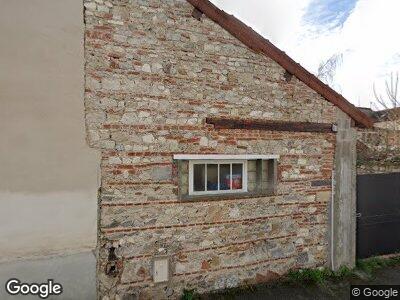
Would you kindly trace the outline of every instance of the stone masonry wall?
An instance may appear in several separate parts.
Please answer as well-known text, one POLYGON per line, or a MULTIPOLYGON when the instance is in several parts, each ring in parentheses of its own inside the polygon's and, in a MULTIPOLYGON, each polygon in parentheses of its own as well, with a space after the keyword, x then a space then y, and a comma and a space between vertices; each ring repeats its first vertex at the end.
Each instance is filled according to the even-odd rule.
POLYGON ((391 130, 396 130, 400 131, 400 120, 392 120, 394 121, 377 122, 374 126, 378 128, 381 128, 391 130))
POLYGON ((178 298, 184 288, 194 288, 202 292, 269 280, 294 268, 326 265, 328 253, 328 208, 331 195, 331 178, 334 161, 335 135, 328 133, 300 133, 235 130, 216 130, 205 122, 205 117, 214 116, 259 119, 335 123, 336 108, 297 79, 286 80, 284 69, 270 59, 251 51, 213 22, 204 17, 199 21, 191 16, 193 7, 184 0, 129 0, 97 1, 85 0, 85 51, 86 65, 85 108, 89 145, 102 151, 101 170, 101 189, 99 205, 98 264, 99 298, 110 299, 132 295, 142 298, 178 298), (178 195, 177 163, 172 159, 176 153, 263 154, 278 154, 278 186, 275 196, 253 198, 207 199, 180 201, 178 195), (168 255, 171 263, 171 278, 167 284, 154 284, 152 278, 152 260, 158 255, 168 255))
POLYGON ((385 173, 400 172, 400 131, 380 128, 374 128, 370 129, 358 130, 357 145, 357 174, 368 174, 385 173))

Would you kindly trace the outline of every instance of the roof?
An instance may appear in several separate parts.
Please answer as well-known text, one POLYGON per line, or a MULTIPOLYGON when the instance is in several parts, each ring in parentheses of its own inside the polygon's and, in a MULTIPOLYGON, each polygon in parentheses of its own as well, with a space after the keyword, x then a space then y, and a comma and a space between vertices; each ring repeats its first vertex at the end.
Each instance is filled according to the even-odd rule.
POLYGON ((373 119, 374 115, 374 111, 370 108, 366 107, 360 107, 359 105, 358 109, 360 110, 368 116, 373 119))
POLYGON ((288 72, 296 77, 327 100, 339 108, 353 119, 359 127, 372 127, 374 122, 372 119, 348 101, 341 95, 325 84, 282 51, 266 39, 235 17, 226 13, 207 0, 186 0, 197 9, 219 25, 255 52, 263 54, 276 62, 288 72))

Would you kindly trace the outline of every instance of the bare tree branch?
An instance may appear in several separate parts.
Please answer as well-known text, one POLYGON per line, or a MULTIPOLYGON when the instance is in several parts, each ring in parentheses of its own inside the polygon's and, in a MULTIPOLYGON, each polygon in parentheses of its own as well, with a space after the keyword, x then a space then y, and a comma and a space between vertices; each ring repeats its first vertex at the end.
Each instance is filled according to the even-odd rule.
POLYGON ((399 114, 399 110, 395 108, 400 108, 400 100, 398 95, 399 79, 399 74, 397 71, 396 74, 392 73, 390 75, 390 79, 385 80, 385 91, 386 95, 384 96, 378 93, 374 82, 373 86, 373 90, 375 98, 375 101, 371 103, 371 107, 375 110, 382 111, 380 118, 385 121, 390 123, 386 124, 395 130, 398 128, 399 114))
POLYGON ((335 86, 334 79, 338 67, 342 64, 343 60, 343 55, 344 54, 338 53, 332 56, 327 60, 319 65, 317 77, 322 81, 332 87, 334 87, 335 86))
POLYGON ((376 89, 375 83, 374 82, 373 89, 375 98, 375 102, 371 104, 376 108, 376 109, 381 110, 382 108, 387 110, 388 109, 400 107, 400 100, 398 97, 399 74, 398 72, 395 74, 391 73, 390 77, 390 81, 388 80, 385 81, 385 90, 386 94, 385 97, 378 93, 376 89))

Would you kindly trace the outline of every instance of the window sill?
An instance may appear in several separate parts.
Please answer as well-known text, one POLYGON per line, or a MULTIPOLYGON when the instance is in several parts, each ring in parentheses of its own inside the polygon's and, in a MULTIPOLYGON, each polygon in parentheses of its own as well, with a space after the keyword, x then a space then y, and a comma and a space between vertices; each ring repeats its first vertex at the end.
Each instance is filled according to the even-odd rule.
POLYGON ((246 199, 250 198, 254 198, 269 197, 274 196, 277 194, 274 192, 270 192, 264 191, 266 192, 251 192, 224 194, 220 194, 198 195, 181 195, 180 197, 180 201, 190 202, 203 201, 208 201, 227 200, 246 199))

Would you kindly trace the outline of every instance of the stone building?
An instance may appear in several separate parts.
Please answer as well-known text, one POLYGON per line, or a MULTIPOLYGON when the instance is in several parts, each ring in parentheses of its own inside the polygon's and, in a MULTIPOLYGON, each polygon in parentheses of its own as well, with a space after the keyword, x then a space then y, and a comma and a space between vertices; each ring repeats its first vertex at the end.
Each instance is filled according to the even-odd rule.
POLYGON ((359 175, 368 174, 381 174, 396 173, 400 172, 400 108, 396 108, 379 111, 371 111, 373 110, 363 108, 362 110, 374 120, 374 128, 362 129, 358 130, 357 139, 357 172, 359 175))
POLYGON ((357 138, 357 171, 358 175, 369 174, 400 173, 400 130, 392 130, 384 128, 379 128, 379 122, 377 127, 370 129, 363 129, 358 131, 357 138))
POLYGON ((400 107, 395 107, 397 108, 388 109, 380 111, 375 112, 375 125, 373 126, 386 129, 391 130, 400 130, 400 107))
POLYGON ((296 268, 327 266, 336 269, 342 265, 353 266, 355 258, 355 176, 356 172, 355 127, 370 127, 373 123, 367 116, 247 26, 205 0, 85 0, 85 103, 87 138, 90 146, 101 151, 101 187, 99 197, 98 246, 98 297, 104 299, 133 296, 158 299, 179 297, 185 288, 204 292, 270 280, 296 268))
POLYGON ((395 173, 400 172, 400 131, 396 130, 391 130, 380 128, 376 128, 372 129, 358 130, 357 153, 357 171, 359 175, 366 174, 395 173))
POLYGON ((362 111, 374 120, 374 127, 386 129, 391 130, 400 130, 400 107, 396 107, 394 108, 377 111, 373 111, 372 109, 368 108, 360 108, 362 111))

